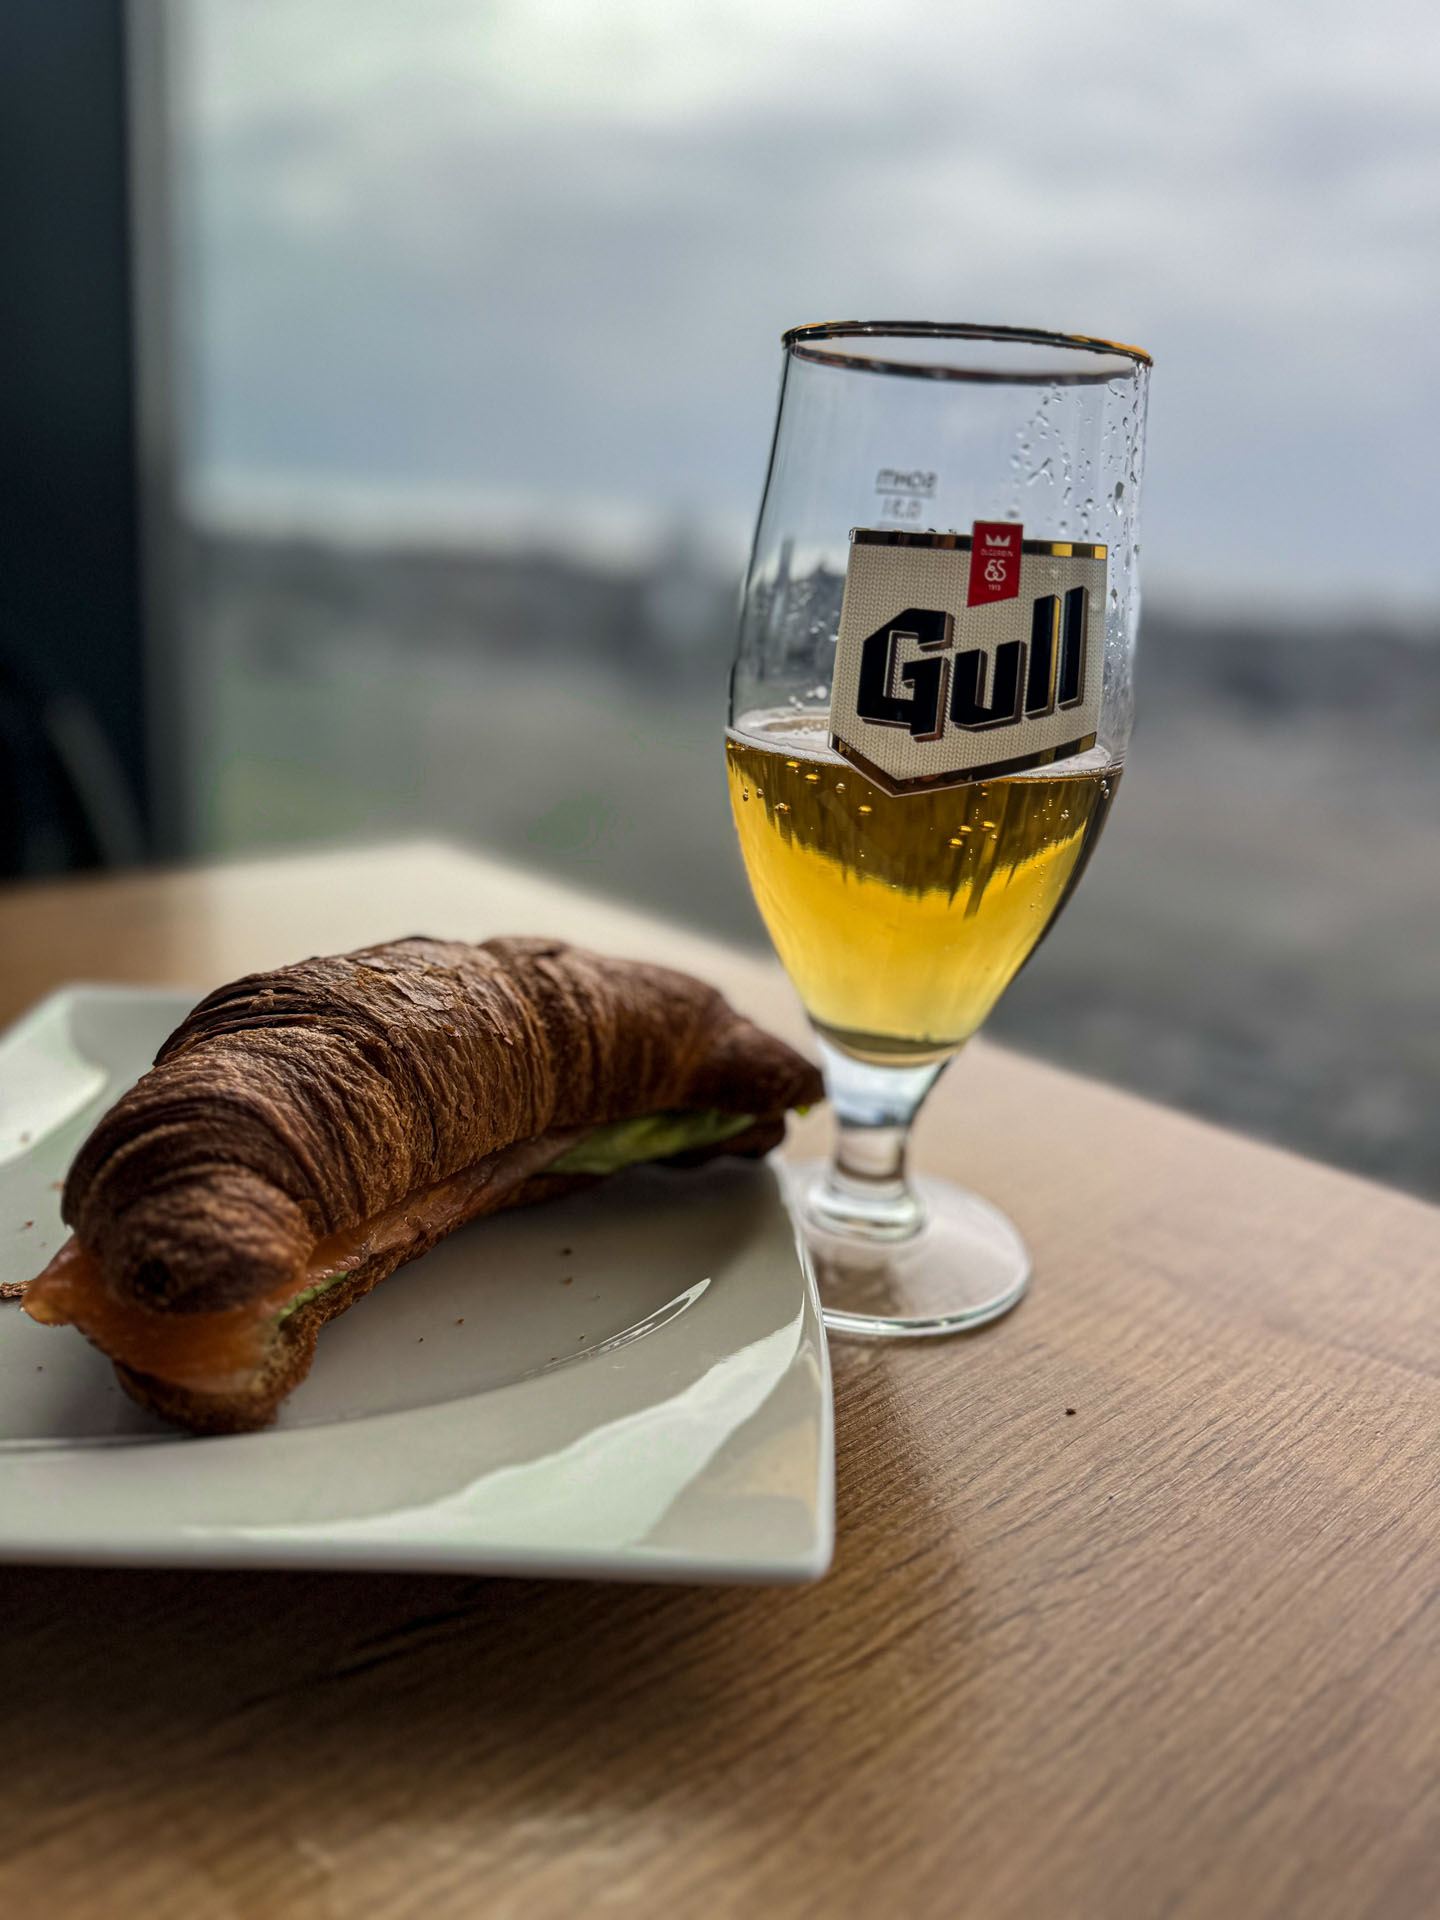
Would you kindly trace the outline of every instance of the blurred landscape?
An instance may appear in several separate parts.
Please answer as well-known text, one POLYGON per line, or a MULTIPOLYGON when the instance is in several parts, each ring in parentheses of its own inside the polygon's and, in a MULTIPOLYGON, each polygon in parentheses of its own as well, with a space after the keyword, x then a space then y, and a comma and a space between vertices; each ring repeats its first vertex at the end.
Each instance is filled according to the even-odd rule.
MULTIPOLYGON (((1415 1192, 1440 1196, 1440 629, 1425 621, 1228 625, 1159 605, 1143 621, 1137 730, 1119 805, 1083 888, 990 1023, 997 1039, 1415 1192)), ((750 944, 764 945, 730 829, 719 746, 734 620, 736 569, 683 529, 612 566, 515 542, 492 549, 406 540, 380 544, 201 525, 188 535, 186 603, 198 660, 201 841, 215 851, 427 831, 453 835, 750 944)))
POLYGON ((174 115, 181 394, 178 489, 189 517, 179 604, 193 685, 184 844, 199 851, 441 832, 747 942, 763 943, 729 824, 719 748, 740 558, 762 482, 782 327, 827 315, 903 313, 1044 324, 1141 342, 1154 354, 1137 729, 1120 801, 1083 887, 991 1021, 996 1038, 1381 1179, 1440 1196, 1440 574, 1431 523, 1440 388, 1426 378, 1439 285, 1440 121, 1433 108, 1440 15, 1415 0, 1278 0, 1259 10, 1015 1, 1002 15, 916 0, 886 10, 770 0, 717 9, 649 0, 578 10, 567 1, 181 0, 174 115))

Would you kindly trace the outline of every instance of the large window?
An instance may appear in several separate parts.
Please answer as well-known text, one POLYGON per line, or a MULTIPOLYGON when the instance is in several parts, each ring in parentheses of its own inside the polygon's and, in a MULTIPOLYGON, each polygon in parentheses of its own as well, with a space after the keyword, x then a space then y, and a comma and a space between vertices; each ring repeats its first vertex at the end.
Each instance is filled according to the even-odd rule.
POLYGON ((1440 699, 1435 546, 1422 486, 1440 421, 1425 367, 1436 287, 1435 15, 1399 0, 1362 10, 1316 0, 1156 9, 1136 0, 984 8, 915 0, 887 8, 795 0, 488 0, 180 0, 174 9, 184 377, 185 631, 196 662, 194 829, 209 850, 422 830, 457 834, 746 939, 759 938, 726 819, 718 743, 737 574, 764 467, 782 325, 846 313, 1017 320, 1135 338, 1156 354, 1139 731, 1125 790, 1085 888, 998 1015, 998 1034, 1360 1167, 1431 1190, 1440 1178, 1440 1045, 1432 955, 1440 929, 1432 724, 1440 699))

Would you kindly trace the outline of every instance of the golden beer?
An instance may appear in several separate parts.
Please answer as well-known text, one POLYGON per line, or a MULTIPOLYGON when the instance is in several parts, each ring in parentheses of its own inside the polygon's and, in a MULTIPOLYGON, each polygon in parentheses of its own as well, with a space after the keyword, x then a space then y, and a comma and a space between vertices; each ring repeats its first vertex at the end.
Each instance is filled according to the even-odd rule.
POLYGON ((1047 929, 1077 880, 1107 815, 1121 774, 1118 765, 1056 774, 1048 771, 892 795, 828 749, 826 723, 787 718, 767 740, 732 732, 727 736, 727 767, 735 821, 754 893, 776 949, 815 1024, 839 1045, 862 1058, 897 1064, 944 1056, 973 1035, 1047 929))

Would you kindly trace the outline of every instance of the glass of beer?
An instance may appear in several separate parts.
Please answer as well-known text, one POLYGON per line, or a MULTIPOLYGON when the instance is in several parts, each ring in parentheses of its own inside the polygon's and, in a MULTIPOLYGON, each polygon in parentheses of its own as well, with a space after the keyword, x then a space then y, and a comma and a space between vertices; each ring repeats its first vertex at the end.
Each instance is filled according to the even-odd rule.
POLYGON ((1009 1309, 1026 1289, 1032 1263, 1019 1232, 996 1208, 964 1190, 907 1174, 909 1129, 927 1093, 1032 953, 1079 881, 1118 790, 1131 723, 1133 658, 1138 619, 1138 522, 1149 356, 1101 339, 1016 328, 900 322, 839 322, 788 331, 774 441, 744 593, 726 747, 731 800, 743 854, 762 918, 815 1027, 838 1135, 831 1163, 794 1170, 798 1207, 832 1329, 881 1336, 942 1334, 980 1325, 1009 1309))

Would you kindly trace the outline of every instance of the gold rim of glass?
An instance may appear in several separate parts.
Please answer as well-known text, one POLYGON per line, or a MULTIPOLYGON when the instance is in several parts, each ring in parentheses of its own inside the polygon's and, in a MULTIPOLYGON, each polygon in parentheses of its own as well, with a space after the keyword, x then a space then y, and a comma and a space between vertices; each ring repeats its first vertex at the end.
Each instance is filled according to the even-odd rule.
POLYGON ((1153 364, 1150 354, 1136 346, 1095 337, 1042 329, 973 323, 844 320, 809 324, 788 329, 782 336, 782 347, 792 356, 822 365, 915 378, 1009 384, 1097 384, 1129 376, 1153 364), (989 367, 929 359, 885 358, 882 353, 833 350, 828 342, 898 340, 969 341, 1002 347, 1050 349, 1066 354, 1110 356, 1127 364, 1106 369, 1072 365, 1029 367, 1022 365, 989 367))

